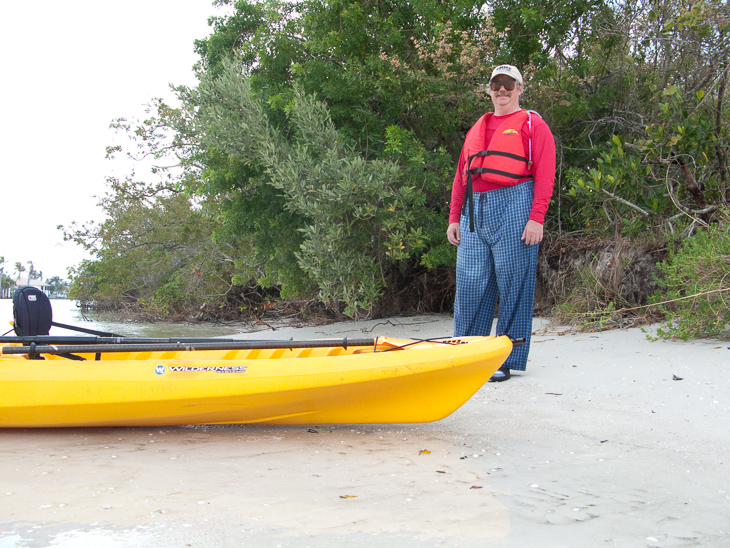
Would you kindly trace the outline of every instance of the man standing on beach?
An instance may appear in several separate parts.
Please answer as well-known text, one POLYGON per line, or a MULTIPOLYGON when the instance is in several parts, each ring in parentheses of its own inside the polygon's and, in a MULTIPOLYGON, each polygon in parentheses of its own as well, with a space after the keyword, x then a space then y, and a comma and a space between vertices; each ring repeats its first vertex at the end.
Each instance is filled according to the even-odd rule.
POLYGON ((447 238, 451 244, 458 246, 456 292, 454 312, 455 336, 485 336, 490 334, 497 304, 499 308, 496 334, 525 339, 525 344, 514 349, 503 366, 493 376, 490 381, 503 381, 510 378, 510 370, 525 371, 531 336, 536 272, 539 244, 543 237, 543 223, 553 191, 556 161, 554 138, 548 126, 537 113, 519 107, 524 85, 520 71, 512 65, 500 65, 493 70, 489 83, 489 93, 494 105, 494 112, 483 115, 467 134, 453 183, 447 238))

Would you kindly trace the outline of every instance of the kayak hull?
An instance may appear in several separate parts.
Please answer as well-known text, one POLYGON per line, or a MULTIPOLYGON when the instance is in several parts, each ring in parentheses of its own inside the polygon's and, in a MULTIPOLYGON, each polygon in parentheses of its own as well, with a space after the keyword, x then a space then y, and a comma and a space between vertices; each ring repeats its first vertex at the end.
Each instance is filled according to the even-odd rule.
POLYGON ((143 352, 102 354, 98 361, 93 354, 83 355, 88 361, 74 361, 51 355, 40 361, 18 356, 0 356, 0 427, 155 426, 258 423, 283 424, 415 423, 441 420, 463 405, 505 361, 513 347, 508 337, 473 337, 433 342, 380 338, 376 347, 257 350, 143 352))

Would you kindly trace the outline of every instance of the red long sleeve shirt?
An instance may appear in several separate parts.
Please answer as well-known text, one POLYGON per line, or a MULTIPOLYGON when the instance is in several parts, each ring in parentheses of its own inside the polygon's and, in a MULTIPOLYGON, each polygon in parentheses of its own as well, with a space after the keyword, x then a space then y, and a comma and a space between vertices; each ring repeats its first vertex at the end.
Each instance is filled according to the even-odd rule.
MULTIPOLYGON (((556 163, 556 151, 554 138, 548 126, 540 116, 532 113, 532 172, 535 183, 533 203, 530 215, 530 219, 542 224, 549 206, 554 186, 556 163)), ((467 157, 462 149, 453 183, 450 208, 449 223, 459 223, 466 186, 466 167, 467 157)), ((472 175, 473 192, 481 192, 493 190, 505 186, 489 182, 483 179, 482 174, 472 175)), ((492 115, 487 121, 484 147, 487 148, 495 129, 512 114, 505 116, 492 115)), ((530 130, 526 122, 522 128, 522 136, 525 154, 528 155, 530 130)), ((531 178, 524 178, 515 182, 516 185, 531 178)))

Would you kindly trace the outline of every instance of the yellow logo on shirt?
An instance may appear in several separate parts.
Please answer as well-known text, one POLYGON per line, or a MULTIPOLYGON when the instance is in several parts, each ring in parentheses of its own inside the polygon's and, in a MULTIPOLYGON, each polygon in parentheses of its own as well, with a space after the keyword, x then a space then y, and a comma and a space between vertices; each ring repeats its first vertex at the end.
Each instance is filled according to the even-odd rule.
POLYGON ((503 131, 503 134, 508 135, 514 135, 518 134, 518 131, 514 129, 505 129, 507 130, 503 131))

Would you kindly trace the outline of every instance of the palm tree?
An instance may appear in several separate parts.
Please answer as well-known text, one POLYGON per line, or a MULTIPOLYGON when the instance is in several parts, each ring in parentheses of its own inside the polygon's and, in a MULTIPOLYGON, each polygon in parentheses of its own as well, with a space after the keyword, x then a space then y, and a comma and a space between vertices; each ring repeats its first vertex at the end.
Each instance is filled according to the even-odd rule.
POLYGON ((46 281, 47 285, 49 285, 51 289, 52 294, 65 293, 68 288, 68 283, 63 280, 58 276, 53 276, 46 281))
POLYGON ((0 298, 2 298, 3 294, 3 288, 6 276, 4 270, 5 259, 4 256, 0 256, 0 298))

